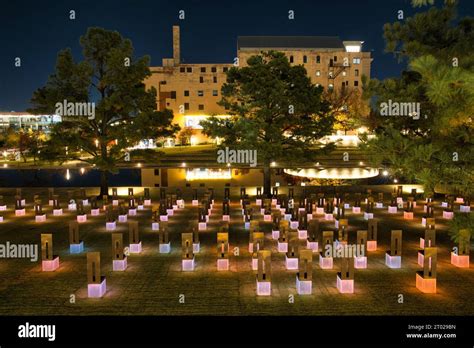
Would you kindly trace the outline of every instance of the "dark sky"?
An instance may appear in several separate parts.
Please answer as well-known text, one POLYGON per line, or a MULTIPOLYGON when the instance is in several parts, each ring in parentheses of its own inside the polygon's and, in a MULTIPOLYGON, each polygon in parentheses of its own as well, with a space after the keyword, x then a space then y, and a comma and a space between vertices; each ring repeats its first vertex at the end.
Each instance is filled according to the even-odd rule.
MULTIPOLYGON (((79 37, 91 26, 98 26, 118 31, 133 42, 136 56, 151 55, 152 65, 160 65, 162 57, 172 57, 172 24, 181 25, 181 56, 184 62, 195 63, 231 62, 236 54, 236 40, 238 35, 321 35, 338 36, 344 40, 365 40, 364 50, 372 51, 372 77, 383 78, 397 75, 403 68, 392 55, 384 53, 383 23, 396 21, 397 11, 404 10, 406 17, 418 10, 411 9, 410 0, 222 0, 115 0, 77 0, 73 1, 55 0, 15 0, 0 4, 0 111, 22 111, 27 108, 33 91, 44 84, 48 76, 54 70, 57 51, 70 46, 76 58, 80 57, 79 37), (14 57, 22 57, 22 68, 14 67, 14 57), (68 12, 72 9, 76 11, 76 20, 70 20, 68 12), (178 20, 178 10, 185 10, 185 20, 178 20), (295 10, 295 20, 288 20, 288 10, 295 10)), ((462 0, 458 10, 461 15, 474 15, 474 1, 462 0)))

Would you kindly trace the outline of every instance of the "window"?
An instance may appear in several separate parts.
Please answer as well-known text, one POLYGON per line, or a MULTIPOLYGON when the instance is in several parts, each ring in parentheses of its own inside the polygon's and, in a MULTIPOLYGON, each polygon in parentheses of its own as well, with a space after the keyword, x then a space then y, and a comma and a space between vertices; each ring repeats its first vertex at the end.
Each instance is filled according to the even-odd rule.
POLYGON ((359 76, 359 69, 355 69, 354 75, 357 76, 359 76))
POLYGON ((199 104, 198 107, 199 110, 204 110, 204 105, 203 104, 199 104))
POLYGON ((320 56, 318 56, 320 55, 316 56, 316 63, 319 64, 320 62, 320 56))
POLYGON ((213 82, 216 83, 217 83, 217 78, 215 75, 213 78, 213 82))
POLYGON ((155 187, 160 187, 160 184, 155 183, 154 186, 155 187))
POLYGON ((334 86, 332 83, 328 85, 328 89, 331 90, 335 87, 334 86))
POLYGON ((359 83, 359 81, 355 80, 354 82, 354 86, 357 87, 359 83))
POLYGON ((200 83, 204 83, 204 79, 201 75, 200 77, 200 81, 199 79, 200 83))
POLYGON ((172 91, 170 92, 171 94, 171 99, 176 99, 176 91, 172 91))
POLYGON ((360 64, 360 58, 356 57, 354 58, 353 59, 353 64, 360 64))
POLYGON ((166 85, 167 83, 167 81, 163 80, 164 81, 160 81, 161 86, 162 85, 166 85))
POLYGON ((346 70, 345 72, 344 70, 342 73, 342 76, 346 76, 347 74, 346 70))
POLYGON ((180 72, 183 73, 185 72, 185 67, 180 67, 180 72))
POLYGON ((294 62, 294 57, 292 56, 290 56, 289 62, 292 63, 294 62))
POLYGON ((321 76, 321 71, 319 70, 316 71, 316 76, 321 76))
POLYGON ((160 174, 160 169, 154 169, 154 174, 155 176, 159 176, 160 174))
POLYGON ((329 74, 329 78, 333 78, 333 71, 329 71, 328 76, 329 74))
POLYGON ((185 90, 184 92, 184 96, 188 97, 189 95, 189 90, 185 90))
POLYGON ((206 67, 201 67, 201 73, 205 73, 206 71, 206 67))
POLYGON ((191 73, 192 71, 192 67, 187 67, 186 70, 186 72, 191 73))
POLYGON ((218 90, 213 90, 212 93, 213 96, 218 96, 218 90))
POLYGON ((204 96, 204 94, 203 90, 198 90, 197 95, 198 93, 199 98, 200 97, 204 96))
POLYGON ((223 67, 223 71, 224 73, 228 71, 228 67, 223 67))
POLYGON ((185 110, 189 110, 190 106, 190 104, 189 103, 185 103, 184 106, 185 110))
POLYGON ((305 54, 303 57, 303 63, 307 63, 307 57, 305 54))
POLYGON ((337 62, 337 56, 334 56, 334 62, 337 62))
POLYGON ((211 72, 216 73, 217 72, 217 68, 216 67, 212 67, 211 70, 211 72))

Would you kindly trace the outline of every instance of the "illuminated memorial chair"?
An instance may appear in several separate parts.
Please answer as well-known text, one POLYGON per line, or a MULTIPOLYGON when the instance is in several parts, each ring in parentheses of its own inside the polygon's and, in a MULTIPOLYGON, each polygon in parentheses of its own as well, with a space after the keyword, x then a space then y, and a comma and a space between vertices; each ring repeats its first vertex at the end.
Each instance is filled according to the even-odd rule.
POLYGON ((391 201, 388 207, 388 213, 392 214, 396 214, 398 210, 398 207, 396 193, 392 193, 391 201))
POLYGON ((142 249, 142 243, 139 238, 139 228, 138 221, 129 221, 129 249, 130 253, 141 253, 142 249))
POLYGON ((404 219, 411 220, 414 218, 414 211, 413 213, 414 207, 414 198, 412 197, 408 197, 406 209, 404 211, 404 219))
POLYGON ((341 271, 337 273, 337 288, 340 293, 354 293, 354 261, 352 257, 342 257, 340 259, 341 267, 341 271))
POLYGON ((256 190, 256 198, 255 203, 257 206, 261 206, 262 204, 262 187, 257 187, 256 190))
POLYGON ((355 195, 355 199, 354 204, 352 208, 352 213, 356 214, 360 214, 361 212, 361 193, 356 193, 355 195))
POLYGON ((47 272, 54 271, 59 268, 59 256, 53 255, 53 243, 52 234, 41 234, 41 240, 42 262, 42 271, 47 272))
POLYGON ((85 188, 80 188, 79 193, 79 200, 81 200, 83 206, 87 206, 89 205, 89 201, 87 197, 85 188))
POLYGON ((359 249, 363 254, 361 255, 355 255, 354 258, 354 268, 359 269, 366 269, 367 267, 367 258, 366 254, 367 246, 367 238, 368 234, 367 230, 358 230, 357 233, 357 245, 360 246, 359 249))
POLYGON ((384 194, 383 192, 379 192, 378 195, 378 199, 376 203, 375 204, 375 208, 379 209, 382 208, 383 208, 384 198, 384 194))
POLYGON ((426 203, 424 211, 425 211, 424 215, 423 215, 421 223, 423 227, 426 227, 428 223, 428 220, 433 221, 434 221, 434 207, 432 202, 428 203, 426 203))
POLYGON ((424 252, 424 258, 422 266, 423 266, 423 271, 416 272, 416 286, 421 292, 426 293, 436 293, 436 286, 437 252, 437 247, 425 247, 424 252))
POLYGON ((80 240, 79 233, 79 225, 77 221, 76 220, 73 220, 69 221, 69 233, 70 253, 73 254, 82 253, 84 249, 84 244, 82 240, 80 240))
POLYGON ((195 253, 199 253, 200 251, 200 246, 199 231, 196 224, 192 227, 193 241, 193 252, 195 253))
POLYGON ((83 200, 78 200, 77 203, 77 216, 76 218, 78 223, 83 223, 87 221, 87 215, 84 210, 83 200))
POLYGON ((373 212, 374 206, 373 197, 368 197, 367 200, 366 208, 364 214, 364 219, 366 220, 373 219, 374 217, 373 212))
MULTIPOLYGON (((6 211, 7 207, 5 203, 4 202, 3 197, 4 196, 0 195, 0 212, 6 211)), ((0 222, 3 222, 4 220, 4 218, 1 212, 0 215, 0 222)))
POLYGON ((334 235, 333 231, 323 231, 322 234, 322 244, 321 242, 322 249, 320 253, 319 260, 319 264, 322 269, 332 269, 333 267, 333 255, 332 257, 333 241, 334 235))
POLYGON ((52 200, 53 212, 53 216, 59 216, 63 215, 63 210, 60 205, 59 200, 59 196, 57 195, 53 195, 52 200))
POLYGON ((217 269, 218 271, 222 271, 229 270, 229 241, 228 232, 218 232, 217 235, 217 269))
POLYGON ((116 214, 114 210, 112 205, 107 205, 105 209, 106 209, 106 215, 105 213, 106 219, 106 230, 109 231, 114 231, 116 228, 116 214))
MULTIPOLYGON (((132 194, 132 196, 129 195, 127 199, 128 201, 128 215, 131 216, 136 216, 137 212, 137 208, 135 204, 136 202, 135 198, 132 194)), ((132 192, 133 194, 133 191, 132 192)))
POLYGON ((252 270, 257 270, 258 264, 258 251, 264 249, 264 233, 262 232, 251 232, 252 236, 252 241, 251 246, 252 244, 252 270))
POLYGON ((286 253, 288 250, 288 230, 289 222, 286 220, 281 220, 280 223, 280 229, 279 236, 277 244, 278 252, 281 253, 286 253))
POLYGON ((263 204, 264 202, 263 213, 264 217, 264 221, 268 222, 272 221, 271 212, 272 214, 272 200, 270 199, 264 199, 263 204))
POLYGON ((167 222, 162 222, 160 228, 158 235, 159 239, 159 252, 162 253, 170 253, 171 249, 169 238, 169 236, 167 222))
POLYGON ((154 210, 153 212, 152 210, 152 224, 151 222, 152 231, 158 231, 159 229, 160 221, 159 214, 158 210, 154 210))
POLYGON ((35 222, 42 222, 46 221, 46 215, 43 211, 42 209, 42 205, 41 200, 38 199, 34 201, 35 220, 35 222))
POLYGON ((168 216, 166 204, 166 200, 164 199, 160 199, 159 201, 159 205, 158 209, 160 217, 160 221, 168 221, 168 216))
POLYGON ((21 196, 17 195, 15 197, 15 216, 24 216, 26 213, 26 211, 24 207, 24 199, 21 198, 21 196))
POLYGON ((418 251, 418 264, 423 267, 424 259, 424 249, 428 247, 435 247, 436 245, 436 230, 434 229, 428 229, 426 230, 425 231, 424 238, 420 238, 420 248, 423 249, 418 251))
POLYGON ((182 270, 185 271, 194 271, 195 265, 195 259, 193 251, 193 233, 183 233, 181 234, 182 240, 182 270))
POLYGON ((447 203, 448 203, 446 208, 444 208, 443 213, 443 218, 448 220, 453 219, 454 215, 454 198, 452 197, 450 197, 447 203))
MULTIPOLYGON (((429 217, 425 219, 423 225, 427 230, 435 230, 435 218, 433 217, 429 217)), ((422 250, 425 246, 425 239, 422 237, 420 237, 420 247, 422 250)), ((429 244, 428 246, 430 246, 429 244)))
POLYGON ((198 209, 198 229, 201 231, 203 231, 207 229, 207 222, 208 220, 207 211, 203 205, 200 205, 198 209))
POLYGON ((150 188, 146 187, 145 189, 144 187, 144 206, 151 206, 152 201, 151 199, 150 192, 150 188))
POLYGON ((320 215, 324 214, 325 200, 324 195, 323 193, 319 193, 318 195, 316 211, 316 214, 320 215))
POLYGON ((307 222, 313 219, 313 207, 315 199, 314 195, 311 195, 306 201, 305 206, 305 210, 307 222))
POLYGON ((97 199, 96 197, 92 197, 91 200, 91 216, 99 216, 100 214, 100 208, 98 206, 97 199))
POLYGON ((172 194, 167 194, 165 200, 166 207, 166 211, 168 216, 173 216, 174 214, 173 202, 173 198, 172 194))
POLYGON ((298 295, 310 295, 312 292, 312 251, 310 250, 304 249, 299 251, 299 261, 298 265, 299 267, 298 272, 296 276, 296 287, 298 295))
POLYGON ((112 204, 113 206, 117 206, 119 205, 118 194, 118 189, 116 188, 112 188, 112 204))
POLYGON ((470 264, 470 243, 471 235, 469 229, 459 229, 458 243, 458 247, 453 249, 455 250, 451 252, 451 264, 457 267, 464 268, 469 268, 470 264))
POLYGON ((54 188, 48 188, 48 204, 49 206, 53 206, 54 192, 54 188))
POLYGON ((222 205, 222 221, 230 221, 230 205, 229 200, 228 198, 224 198, 222 205))
POLYGON ((88 292, 88 298, 102 298, 106 291, 106 278, 103 276, 101 276, 100 259, 100 252, 87 252, 87 270, 88 292))
POLYGON ((306 247, 313 252, 318 252, 319 250, 318 240, 319 238, 319 221, 317 220, 310 220, 308 226, 308 234, 306 247))
POLYGON ((334 204, 332 199, 328 199, 326 202, 324 219, 327 221, 331 221, 334 220, 334 215, 333 217, 334 209, 334 204))
POLYGON ((299 214, 297 231, 298 233, 298 238, 301 239, 307 239, 307 235, 308 235, 307 231, 308 225, 307 214, 305 214, 304 212, 299 214))
POLYGON ((279 228, 281 220, 281 212, 279 211, 277 211, 272 213, 272 239, 276 240, 279 238, 279 234, 280 230, 279 228))
POLYGON ((127 257, 124 252, 123 239, 123 234, 121 233, 112 233, 112 243, 113 267, 113 271, 125 271, 127 267, 127 257))
POLYGON ((198 206, 199 203, 198 198, 198 194, 197 189, 193 189, 192 194, 192 205, 194 206, 198 206))
POLYGON ((258 253, 258 267, 256 279, 257 291, 258 296, 271 296, 271 250, 260 250, 258 253))
POLYGON ((291 210, 290 208, 291 213, 290 224, 290 229, 298 229, 299 227, 299 213, 298 209, 296 209, 292 208, 291 210))
POLYGON ((401 268, 402 241, 402 230, 391 230, 391 243, 390 250, 386 252, 385 257, 385 262, 388 267, 393 268, 401 268))
POLYGON ((465 213, 469 213, 470 211, 470 207, 471 201, 469 197, 467 196, 466 195, 463 199, 463 203, 461 204, 460 205, 460 212, 465 213))
POLYGON ((290 232, 288 238, 288 250, 285 256, 285 261, 286 269, 289 270, 294 270, 298 269, 299 246, 299 242, 298 238, 297 233, 293 232, 290 232))
POLYGON ((337 239, 339 243, 346 244, 348 243, 348 219, 342 219, 342 218, 338 220, 338 226, 336 226, 338 229, 338 237, 337 239))

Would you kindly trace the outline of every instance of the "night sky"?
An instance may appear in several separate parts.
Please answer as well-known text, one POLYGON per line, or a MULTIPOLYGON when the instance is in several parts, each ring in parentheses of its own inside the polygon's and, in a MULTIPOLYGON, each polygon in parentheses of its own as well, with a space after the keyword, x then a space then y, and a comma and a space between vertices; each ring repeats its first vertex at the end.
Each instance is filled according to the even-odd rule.
MULTIPOLYGON (((1 4, 0 10, 0 111, 24 111, 28 106, 33 90, 44 85, 47 78, 53 71, 58 50, 71 47, 76 58, 82 57, 78 39, 91 26, 98 26, 119 31, 123 36, 132 39, 136 56, 151 55, 151 66, 161 65, 162 57, 172 57, 172 25, 181 25, 181 56, 184 63, 231 63, 236 54, 237 35, 319 35, 338 36, 343 40, 365 40, 363 48, 373 53, 372 77, 383 78, 397 75, 404 67, 405 63, 398 63, 392 54, 384 53, 383 23, 396 21, 397 11, 404 10, 406 16, 425 9, 413 9, 409 0, 338 0, 334 1, 310 0, 211 0, 205 1, 153 0, 125 0, 121 1, 99 0, 68 1, 34 0, 16 0, 1 4), (17 69, 14 65, 15 56, 22 58, 22 67, 17 69), (178 20, 178 10, 185 10, 186 20, 178 20), (69 20, 69 10, 76 10, 76 20, 69 20), (288 20, 288 10, 295 10, 295 20, 288 20)), ((462 0, 458 10, 461 15, 474 15, 474 1, 462 0)))

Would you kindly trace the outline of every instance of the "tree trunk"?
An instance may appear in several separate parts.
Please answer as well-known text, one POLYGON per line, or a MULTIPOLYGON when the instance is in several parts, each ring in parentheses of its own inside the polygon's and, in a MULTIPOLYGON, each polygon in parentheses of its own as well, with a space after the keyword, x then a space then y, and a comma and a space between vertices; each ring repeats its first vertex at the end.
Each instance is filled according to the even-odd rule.
POLYGON ((263 169, 264 180, 263 189, 263 195, 266 197, 270 197, 271 195, 271 170, 270 165, 269 163, 265 163, 263 169))
POLYGON ((101 199, 104 195, 108 195, 108 171, 106 170, 101 170, 100 173, 101 177, 100 184, 100 193, 99 195, 101 199))

